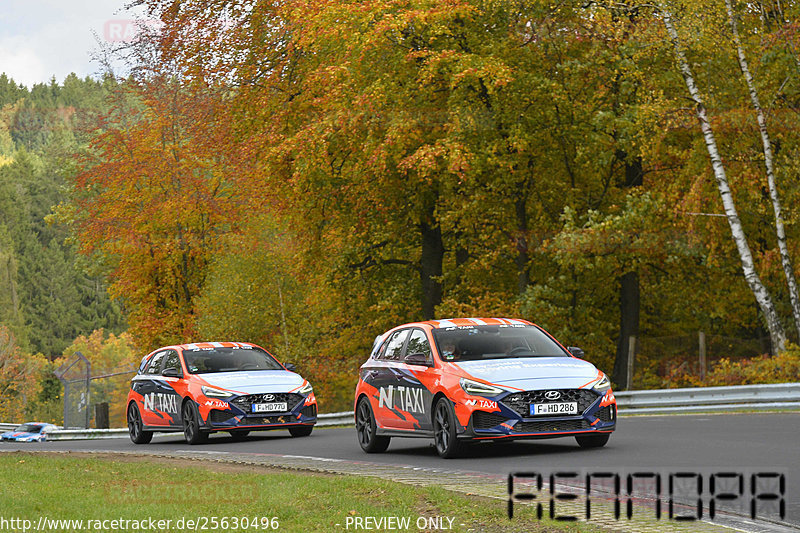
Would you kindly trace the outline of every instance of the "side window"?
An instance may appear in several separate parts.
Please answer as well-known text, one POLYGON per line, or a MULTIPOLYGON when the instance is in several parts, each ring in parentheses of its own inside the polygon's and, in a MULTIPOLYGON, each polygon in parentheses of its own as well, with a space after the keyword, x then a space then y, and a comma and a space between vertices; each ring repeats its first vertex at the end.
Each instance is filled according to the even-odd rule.
POLYGON ((401 360, 402 352, 405 341, 408 335, 409 330, 402 330, 395 333, 386 344, 386 348, 382 358, 390 361, 397 361, 401 360))
POLYGON ((379 360, 384 360, 387 347, 389 343, 387 340, 386 342, 382 343, 380 347, 379 347, 375 356, 374 355, 374 359, 379 360))
POLYGON ((148 358, 146 354, 142 359, 138 369, 138 373, 140 374, 144 373, 146 367, 148 362, 148 358))
POLYGON ((375 358, 379 358, 380 349, 383 347, 382 339, 382 335, 380 335, 375 338, 372 349, 370 353, 370 357, 375 358))
POLYGON ((163 359, 167 352, 159 352, 152 357, 150 362, 144 374, 152 375, 156 375, 160 373, 161 363, 163 359))
POLYGON ((166 353, 165 360, 163 367, 165 369, 170 368, 174 368, 178 370, 178 371, 182 373, 182 369, 179 358, 177 352, 171 350, 166 353))
POLYGON ((406 354, 421 353, 425 355, 428 362, 432 362, 432 353, 430 344, 423 330, 417 329, 413 329, 407 344, 406 354))

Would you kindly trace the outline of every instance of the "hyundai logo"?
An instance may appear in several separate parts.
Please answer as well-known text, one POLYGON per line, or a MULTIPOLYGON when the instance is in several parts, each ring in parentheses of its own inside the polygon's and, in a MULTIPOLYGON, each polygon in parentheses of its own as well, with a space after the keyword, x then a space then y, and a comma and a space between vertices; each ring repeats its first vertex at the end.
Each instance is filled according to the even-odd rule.
POLYGON ((557 400, 561 397, 561 393, 558 391, 547 391, 544 395, 545 398, 552 401, 557 400))
POLYGON ((274 395, 272 394, 265 394, 263 397, 263 401, 269 402, 274 400, 274 395))

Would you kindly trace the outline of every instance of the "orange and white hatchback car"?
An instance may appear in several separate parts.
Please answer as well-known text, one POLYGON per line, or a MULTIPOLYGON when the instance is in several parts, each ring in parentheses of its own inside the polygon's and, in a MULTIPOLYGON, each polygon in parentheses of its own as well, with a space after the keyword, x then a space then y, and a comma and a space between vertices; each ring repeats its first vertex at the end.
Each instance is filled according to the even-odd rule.
POLYGON ((254 344, 237 342, 205 342, 170 346, 158 349, 144 357, 136 375, 132 380, 127 403, 127 420, 131 440, 139 445, 151 442, 153 431, 183 431, 186 441, 191 444, 203 442, 213 431, 227 431, 235 438, 243 438, 252 430, 288 429, 292 436, 310 436, 317 417, 317 405, 311 384, 295 372, 292 364, 282 364, 266 350, 254 344))
POLYGON ((355 421, 359 444, 368 453, 386 451, 392 437, 432 437, 439 456, 455 457, 463 440, 575 437, 580 447, 599 447, 605 445, 616 424, 616 402, 607 376, 590 363, 579 358, 584 353, 578 348, 565 348, 543 329, 525 320, 498 318, 462 318, 405 324, 390 330, 376 338, 370 357, 361 367, 355 395, 355 421))

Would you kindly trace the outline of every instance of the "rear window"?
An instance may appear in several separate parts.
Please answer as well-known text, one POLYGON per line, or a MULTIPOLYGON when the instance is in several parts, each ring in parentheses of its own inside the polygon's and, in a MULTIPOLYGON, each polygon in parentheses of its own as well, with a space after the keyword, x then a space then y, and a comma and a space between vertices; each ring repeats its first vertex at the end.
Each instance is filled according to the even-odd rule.
POLYGON ((183 354, 188 372, 192 374, 268 370, 284 370, 283 366, 270 354, 260 349, 253 347, 230 347, 228 348, 212 348, 206 349, 184 350, 183 354))
POLYGON ((567 353, 540 328, 530 325, 487 325, 483 326, 469 326, 434 329, 433 333, 442 361, 463 361, 538 357, 570 357, 567 353))

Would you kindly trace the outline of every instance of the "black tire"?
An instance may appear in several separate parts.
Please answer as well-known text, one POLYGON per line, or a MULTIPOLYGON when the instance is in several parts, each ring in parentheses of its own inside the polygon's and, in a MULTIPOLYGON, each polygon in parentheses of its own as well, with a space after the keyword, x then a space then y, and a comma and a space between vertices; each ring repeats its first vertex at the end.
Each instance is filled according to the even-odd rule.
POLYGON ((375 419, 368 399, 363 397, 358 402, 355 414, 355 422, 359 444, 364 451, 368 453, 379 453, 383 452, 388 448, 391 438, 386 436, 377 436, 375 419))
POLYGON ((231 436, 234 440, 239 441, 243 440, 249 435, 250 431, 251 430, 233 430, 229 432, 231 436))
POLYGON ((144 430, 141 415, 135 402, 131 402, 127 411, 127 420, 130 438, 133 443, 138 444, 146 444, 151 442, 153 436, 152 432, 144 430))
POLYGON ((289 431, 292 437, 305 437, 311 435, 314 426, 294 426, 289 428, 289 431))
POLYGON ((581 435, 574 437, 581 448, 596 448, 603 447, 608 441, 610 437, 610 433, 606 433, 602 434, 586 435, 581 435))
POLYGON ((444 397, 439 399, 434 408, 433 422, 434 442, 437 452, 442 458, 453 458, 458 456, 461 450, 461 443, 457 437, 456 426, 456 419, 452 404, 444 397))
POLYGON ((184 402, 182 410, 182 419, 185 439, 188 444, 193 445, 199 444, 205 442, 208 437, 208 432, 200 430, 200 417, 199 412, 194 401, 190 399, 184 402))

